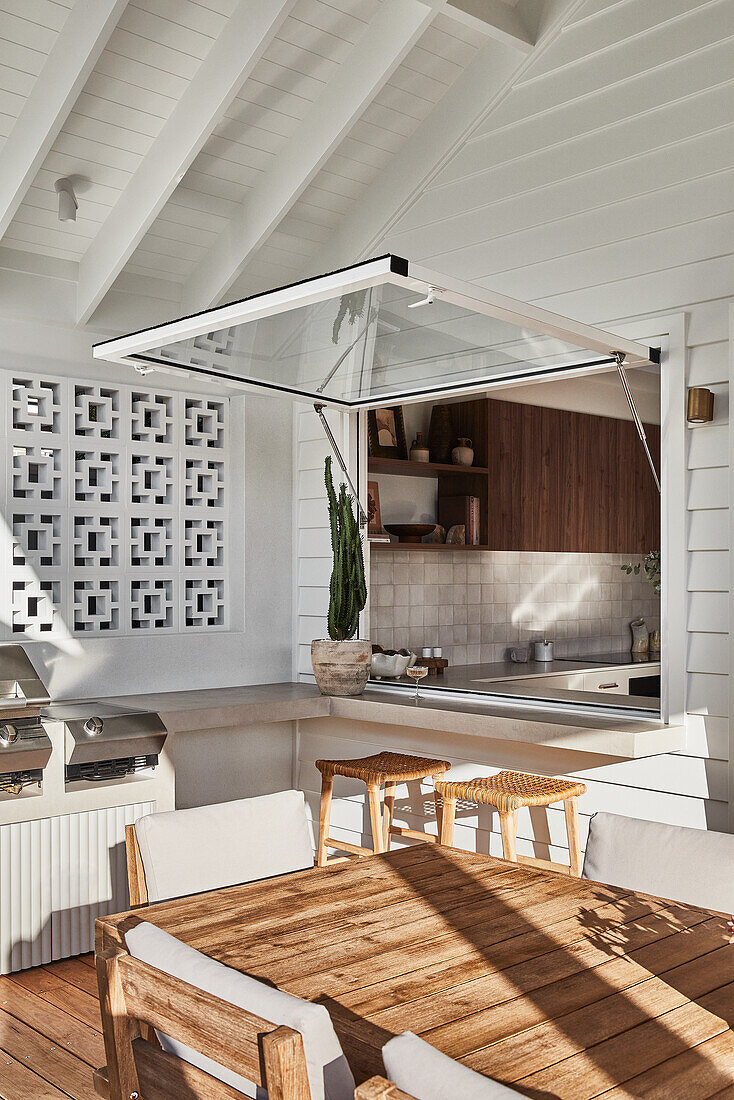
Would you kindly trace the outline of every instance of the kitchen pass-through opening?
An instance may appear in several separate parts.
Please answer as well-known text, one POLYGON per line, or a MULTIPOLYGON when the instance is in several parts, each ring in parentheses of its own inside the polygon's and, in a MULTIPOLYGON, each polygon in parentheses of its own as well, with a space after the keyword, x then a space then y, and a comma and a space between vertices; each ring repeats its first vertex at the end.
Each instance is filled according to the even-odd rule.
POLYGON ((655 710, 654 662, 648 663, 644 697, 627 695, 635 671, 611 660, 624 650, 622 619, 645 618, 637 632, 657 628, 652 590, 630 588, 644 583, 634 569, 659 549, 659 498, 657 526, 640 527, 640 515, 653 511, 659 471, 659 391, 656 418, 644 407, 636 425, 638 379, 659 379, 660 350, 457 280, 390 255, 95 345, 95 357, 129 365, 140 373, 202 374, 231 391, 259 392, 312 403, 358 495, 366 522, 369 480, 376 485, 386 523, 425 523, 419 540, 441 526, 449 543, 370 543, 372 590, 365 622, 388 649, 430 649, 432 661, 450 660, 444 672, 428 678, 429 690, 498 695, 498 681, 506 698, 569 707, 613 707, 630 716, 655 710), (540 671, 521 659, 521 648, 537 641, 547 643, 541 655, 576 664, 562 673, 547 659, 540 671), (350 438, 359 422, 361 443, 344 459, 323 412, 334 425, 342 413, 350 438), (408 450, 420 430, 429 444, 428 463, 412 462, 408 450), (391 494, 403 483, 412 508, 397 508, 391 494), (575 407, 572 396, 602 395, 596 405, 575 407), (472 453, 470 464, 454 457, 455 450, 472 453), (573 634, 574 613, 588 625, 573 634), (634 539, 623 537, 624 522, 637 532, 634 539), (433 655, 434 649, 451 651, 453 660, 433 655), (445 453, 430 454, 440 441, 445 453), (634 581, 621 571, 629 563, 634 581))
MULTIPOLYGON (((384 406, 368 412, 361 439, 366 458, 369 508, 369 634, 377 653, 372 666, 381 683, 411 687, 405 661, 429 668, 421 692, 460 693, 507 698, 520 704, 613 710, 622 716, 659 715, 664 641, 661 634, 660 495, 616 368, 582 377, 560 377, 495 388, 471 397, 384 406)), ((650 364, 628 371, 627 378, 656 471, 660 471, 660 367, 650 364)))

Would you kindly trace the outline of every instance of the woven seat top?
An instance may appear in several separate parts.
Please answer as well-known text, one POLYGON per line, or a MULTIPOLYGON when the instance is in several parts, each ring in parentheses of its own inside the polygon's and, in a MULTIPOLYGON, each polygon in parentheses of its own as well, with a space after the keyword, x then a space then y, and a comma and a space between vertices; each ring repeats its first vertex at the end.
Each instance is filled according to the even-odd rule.
POLYGON ((436 790, 442 797, 464 799, 468 801, 495 805, 500 810, 515 809, 528 805, 546 805, 582 795, 586 792, 586 785, 581 782, 510 771, 502 771, 492 776, 459 781, 441 780, 436 782, 436 790))
POLYGON ((394 781, 406 781, 444 773, 450 766, 447 761, 386 751, 368 757, 342 760, 316 760, 315 765, 324 776, 340 775, 378 784, 394 781))

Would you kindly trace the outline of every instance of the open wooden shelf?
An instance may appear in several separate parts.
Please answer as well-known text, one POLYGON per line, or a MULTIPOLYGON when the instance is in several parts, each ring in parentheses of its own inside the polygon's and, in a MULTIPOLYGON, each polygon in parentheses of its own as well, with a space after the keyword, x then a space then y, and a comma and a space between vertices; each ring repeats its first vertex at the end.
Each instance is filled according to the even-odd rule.
POLYGON ((368 473, 373 474, 387 474, 431 478, 435 478, 442 474, 459 475, 488 475, 489 471, 486 467, 472 466, 462 466, 447 464, 374 457, 370 457, 368 461, 368 473))
POLYGON ((377 542, 369 542, 371 552, 398 551, 408 551, 413 550, 434 552, 439 551, 490 551, 492 547, 485 545, 469 545, 438 543, 420 543, 414 544, 393 542, 389 543, 377 542))

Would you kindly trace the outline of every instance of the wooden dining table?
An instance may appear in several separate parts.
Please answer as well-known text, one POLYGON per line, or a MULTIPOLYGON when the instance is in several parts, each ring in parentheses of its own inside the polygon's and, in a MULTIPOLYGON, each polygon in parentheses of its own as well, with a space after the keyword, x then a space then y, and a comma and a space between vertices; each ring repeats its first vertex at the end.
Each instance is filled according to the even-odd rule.
POLYGON ((408 1029, 475 1071, 509 1084, 525 1096, 540 1098, 643 1097, 675 1098, 734 1097, 734 945, 728 945, 725 914, 439 845, 421 844, 388 853, 168 902, 97 920, 97 952, 121 949, 126 929, 145 919, 217 960, 296 995, 326 1005, 357 1080, 384 1073, 380 1049, 389 1038, 408 1029))

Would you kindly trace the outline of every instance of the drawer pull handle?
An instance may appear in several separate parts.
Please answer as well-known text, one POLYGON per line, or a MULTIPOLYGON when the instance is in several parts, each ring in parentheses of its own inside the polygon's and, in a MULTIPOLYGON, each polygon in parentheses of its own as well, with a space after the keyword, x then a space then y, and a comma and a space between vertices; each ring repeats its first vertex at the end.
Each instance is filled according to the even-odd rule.
POLYGON ((618 683, 614 682, 615 683, 599 684, 598 686, 599 690, 611 689, 620 687, 618 683))

